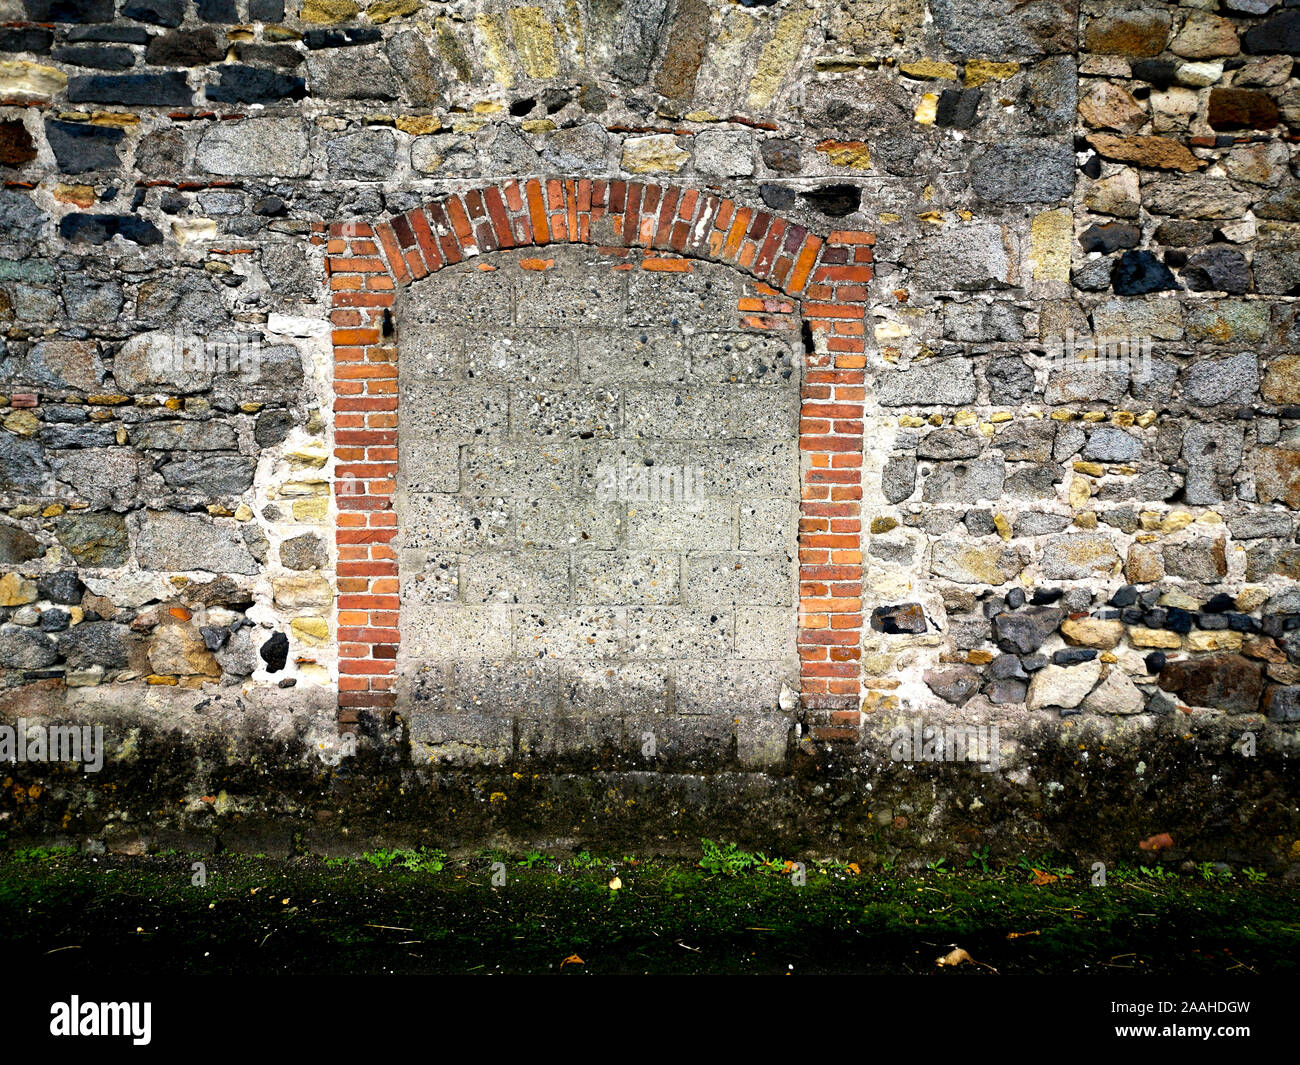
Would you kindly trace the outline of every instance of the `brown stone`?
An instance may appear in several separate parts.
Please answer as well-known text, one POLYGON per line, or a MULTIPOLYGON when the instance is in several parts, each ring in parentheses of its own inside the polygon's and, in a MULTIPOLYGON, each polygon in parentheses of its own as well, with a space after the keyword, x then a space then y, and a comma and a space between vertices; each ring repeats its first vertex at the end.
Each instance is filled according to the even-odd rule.
POLYGON ((1168 663, 1159 674, 1158 683, 1162 689, 1176 693, 1189 705, 1217 709, 1230 713, 1246 713, 1258 710, 1263 690, 1263 672, 1260 665, 1238 654, 1224 653, 1168 663))
POLYGON ((35 159, 37 154, 33 139, 23 123, 18 120, 0 122, 0 165, 11 167, 21 166, 35 159))
POLYGON ((1292 508, 1300 508, 1300 451, 1279 447, 1260 448, 1255 457, 1254 468, 1258 496, 1261 503, 1281 502, 1292 508))
POLYGON ((1273 127, 1279 121, 1279 111, 1276 102, 1264 92, 1254 90, 1227 88, 1215 88, 1210 91, 1207 116, 1210 127, 1217 130, 1257 129, 1264 130, 1273 127))
POLYGON ((1164 49, 1171 25, 1171 16, 1166 12, 1144 11, 1129 11, 1096 19, 1089 22, 1084 35, 1084 46, 1088 52, 1145 57, 1158 55, 1164 49))
POLYGON ((1099 82, 1080 103, 1078 108, 1079 114, 1087 125, 1094 128, 1114 129, 1122 133, 1135 133, 1147 120, 1147 114, 1132 95, 1126 90, 1109 82, 1099 82))
POLYGON ((1277 645, 1271 637, 1261 636, 1247 633, 1243 638, 1242 650, 1245 655, 1249 657, 1273 663, 1282 663, 1287 661, 1287 656, 1277 645))
POLYGON ((1300 355, 1284 355, 1274 359, 1268 364, 1261 391, 1265 400, 1271 403, 1287 405, 1300 403, 1300 355))
POLYGON ((1196 59, 1209 59, 1237 55, 1241 49, 1234 24, 1227 18, 1199 11, 1190 13, 1183 28, 1170 45, 1170 51, 1185 58, 1196 59))
POLYGON ((711 13, 708 4, 701 0, 682 0, 671 28, 663 62, 655 80, 655 89, 669 99, 688 99, 694 91, 697 75, 708 46, 711 13))
POLYGON ((1093 134, 1088 137, 1088 143, 1104 158, 1115 161, 1133 163, 1144 167, 1192 172, 1207 165, 1204 161, 1196 158, 1185 145, 1173 139, 1156 136, 1130 136, 1124 137, 1108 134, 1093 134))
POLYGON ((1125 578, 1131 584, 1153 583, 1164 578, 1164 569, 1161 554, 1150 546, 1134 544, 1129 548, 1124 570, 1125 578))
POLYGON ((221 673, 220 668, 195 629, 189 624, 162 624, 155 632, 148 654, 149 664, 158 675, 199 676, 218 677, 221 673))

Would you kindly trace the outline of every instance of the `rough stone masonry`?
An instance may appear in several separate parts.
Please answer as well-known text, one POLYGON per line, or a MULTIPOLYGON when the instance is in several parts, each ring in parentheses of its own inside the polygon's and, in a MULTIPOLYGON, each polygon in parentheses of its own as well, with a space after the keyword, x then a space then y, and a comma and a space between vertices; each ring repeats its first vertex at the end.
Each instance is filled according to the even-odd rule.
POLYGON ((1224 860, 1300 870, 1296 764, 1300 723, 1300 196, 1300 9, 1290 1, 560 0, 0 0, 0 723, 104 727, 103 770, 32 760, 0 764, 0 836, 137 852, 166 847, 338 854, 384 842, 691 849, 702 836, 906 861, 974 849, 1130 859, 1167 832, 1160 860, 1224 860), (900 760, 891 735, 998 726, 996 772, 921 749, 900 760))

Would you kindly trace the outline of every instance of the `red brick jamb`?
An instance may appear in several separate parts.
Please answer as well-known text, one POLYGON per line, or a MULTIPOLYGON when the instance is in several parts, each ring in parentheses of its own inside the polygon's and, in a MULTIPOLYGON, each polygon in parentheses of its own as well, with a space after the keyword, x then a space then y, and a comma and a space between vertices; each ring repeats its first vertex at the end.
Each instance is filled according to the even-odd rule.
POLYGON ((340 728, 351 730, 364 710, 380 714, 396 703, 399 596, 394 500, 397 472, 397 356, 390 316, 398 287, 469 258, 500 250, 568 243, 643 249, 727 264, 802 302, 803 317, 818 337, 817 353, 807 356, 801 411, 800 609, 798 635, 802 703, 816 739, 857 739, 859 722, 862 603, 861 487, 867 286, 872 276, 873 234, 845 230, 823 237, 776 215, 704 191, 672 185, 581 179, 507 181, 448 196, 375 225, 345 222, 329 227, 327 257, 335 363, 335 494, 337 503, 339 691, 340 728))

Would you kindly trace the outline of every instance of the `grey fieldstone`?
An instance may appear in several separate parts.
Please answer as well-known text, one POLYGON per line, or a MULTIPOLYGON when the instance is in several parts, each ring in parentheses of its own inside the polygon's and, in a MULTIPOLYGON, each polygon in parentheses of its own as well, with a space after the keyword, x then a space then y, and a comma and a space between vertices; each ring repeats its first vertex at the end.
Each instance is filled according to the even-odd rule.
POLYGON ((211 173, 227 176, 257 177, 261 176, 304 177, 312 173, 307 124, 299 118, 258 117, 235 122, 214 123, 204 134, 197 147, 195 161, 197 166, 211 173))
POLYGON ((202 570, 218 573, 255 574, 261 569, 244 542, 237 529, 217 524, 204 516, 146 510, 135 515, 133 521, 135 550, 141 563, 151 569, 180 572, 202 570))
POLYGON ((289 569, 302 570, 325 567, 328 562, 328 551, 322 539, 314 533, 305 533, 284 540, 280 546, 280 562, 289 569))
POLYGON ((51 637, 40 631, 29 627, 4 625, 0 627, 0 666, 11 669, 35 670, 52 665, 58 658, 57 645, 51 637))
POLYGON ((342 177, 362 179, 381 179, 390 175, 396 163, 396 142, 394 132, 386 129, 366 129, 326 141, 326 160, 330 173, 342 177))
POLYGON ((928 359, 912 365, 907 371, 885 370, 877 381, 878 402, 883 406, 955 406, 972 403, 977 396, 973 367, 969 359, 962 358, 928 359))

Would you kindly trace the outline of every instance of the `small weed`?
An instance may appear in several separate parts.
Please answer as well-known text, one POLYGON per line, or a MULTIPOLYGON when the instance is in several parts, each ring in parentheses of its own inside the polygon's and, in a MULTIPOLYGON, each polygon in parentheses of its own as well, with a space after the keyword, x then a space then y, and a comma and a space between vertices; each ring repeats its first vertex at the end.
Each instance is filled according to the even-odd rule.
POLYGON ((1268 874, 1250 867, 1246 867, 1242 871, 1243 874, 1251 884, 1258 884, 1267 879, 1268 874))
POLYGON ((57 846, 53 847, 38 847, 22 848, 13 852, 13 860, 20 862, 44 862, 63 857, 70 857, 76 853, 76 848, 68 846, 57 846))
POLYGON ((546 860, 545 856, 538 851, 533 850, 526 853, 523 858, 516 862, 517 866, 533 869, 538 867, 544 864, 546 860))
POLYGON ((947 858, 941 858, 936 860, 927 862, 926 869, 933 872, 949 872, 946 866, 947 858))
POLYGON ((403 849, 382 850, 363 854, 362 859, 379 869, 384 870, 398 868, 413 872, 434 873, 442 871, 445 865, 446 853, 441 850, 422 847, 416 850, 403 849))
POLYGON ((720 845, 708 839, 701 839, 703 855, 698 864, 707 872, 731 876, 735 876, 754 867, 758 861, 756 856, 739 849, 735 843, 725 843, 720 845))
POLYGON ((1207 882, 1223 882, 1231 879, 1234 874, 1230 868, 1216 868, 1213 863, 1207 861, 1199 864, 1197 870, 1202 879, 1207 882))
POLYGON ((971 858, 966 863, 966 868, 979 868, 982 874, 986 876, 991 875, 993 871, 988 862, 990 851, 990 847, 986 845, 985 847, 972 850, 971 858))

